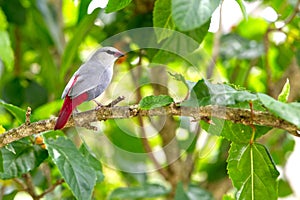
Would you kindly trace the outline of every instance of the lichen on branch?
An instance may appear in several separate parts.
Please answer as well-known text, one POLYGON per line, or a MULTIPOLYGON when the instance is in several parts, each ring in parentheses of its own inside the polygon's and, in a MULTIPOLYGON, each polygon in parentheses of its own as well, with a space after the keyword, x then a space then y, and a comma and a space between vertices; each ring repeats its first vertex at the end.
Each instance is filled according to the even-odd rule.
MULTIPOLYGON (((147 110, 140 109, 138 105, 124 106, 116 106, 112 107, 108 106, 104 106, 97 110, 91 110, 79 113, 76 113, 70 118, 65 127, 72 127, 76 126, 81 127, 89 127, 90 123, 93 122, 114 119, 123 119, 140 116, 142 117, 151 116, 182 116, 191 117, 195 120, 207 119, 213 117, 230 121, 246 125, 256 125, 265 126, 282 129, 287 131, 291 134, 299 137, 299 129, 297 126, 279 118, 268 112, 258 111, 253 111, 253 114, 250 109, 245 109, 225 107, 223 106, 211 105, 200 107, 190 107, 180 106, 175 103, 173 103, 168 106, 147 110)), ((0 135, 0 148, 12 142, 31 135, 53 130, 56 120, 56 118, 43 120, 28 124, 25 123, 18 127, 11 129, 0 135)))

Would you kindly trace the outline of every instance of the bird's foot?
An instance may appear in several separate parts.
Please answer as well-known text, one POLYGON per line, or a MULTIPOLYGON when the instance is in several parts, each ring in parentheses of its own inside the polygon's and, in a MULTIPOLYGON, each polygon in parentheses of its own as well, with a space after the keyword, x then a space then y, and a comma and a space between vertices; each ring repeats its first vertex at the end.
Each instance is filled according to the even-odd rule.
POLYGON ((94 109, 97 110, 101 109, 102 106, 103 108, 103 105, 97 101, 96 100, 92 100, 97 104, 97 107, 94 109))
POLYGON ((107 107, 113 107, 114 106, 125 99, 125 97, 123 96, 119 96, 118 98, 114 100, 110 103, 105 106, 107 107))

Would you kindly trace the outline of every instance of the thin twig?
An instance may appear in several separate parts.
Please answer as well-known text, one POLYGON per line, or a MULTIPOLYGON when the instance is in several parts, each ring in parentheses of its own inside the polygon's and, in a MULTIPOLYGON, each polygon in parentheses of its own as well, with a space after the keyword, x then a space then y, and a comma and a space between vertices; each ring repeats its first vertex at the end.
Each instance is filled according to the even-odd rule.
POLYGON ((298 0, 295 6, 295 9, 294 9, 292 14, 284 20, 285 25, 290 23, 296 16, 299 11, 300 7, 299 9, 300 5, 300 0, 298 0))
POLYGON ((23 173, 23 177, 26 183, 26 191, 31 195, 33 199, 39 199, 35 197, 37 196, 35 191, 35 187, 33 183, 31 175, 29 173, 25 173, 24 175, 23 173))
POLYGON ((18 178, 14 178, 13 181, 19 185, 22 189, 20 189, 25 191, 27 187, 25 183, 21 180, 18 178))
POLYGON ((112 107, 116 105, 120 102, 124 100, 126 98, 123 96, 119 96, 118 98, 114 100, 110 103, 105 106, 108 107, 112 107))
POLYGON ((284 26, 277 28, 273 28, 273 24, 270 24, 268 27, 266 32, 264 36, 264 42, 265 60, 265 67, 267 74, 267 93, 271 95, 271 96, 275 95, 273 93, 273 88, 274 86, 272 80, 272 73, 273 75, 269 61, 269 53, 270 45, 269 34, 275 31, 279 31, 283 32, 283 28, 293 20, 296 16, 299 11, 300 1, 300 0, 298 0, 296 4, 295 8, 291 14, 284 20, 284 26))
POLYGON ((31 108, 29 107, 27 107, 27 110, 25 115, 26 117, 25 121, 25 125, 30 125, 31 121, 30 120, 31 112, 31 108))
POLYGON ((51 192, 58 186, 65 182, 64 179, 60 179, 58 180, 52 185, 48 188, 41 194, 36 197, 39 198, 39 199, 43 197, 47 194, 51 192))

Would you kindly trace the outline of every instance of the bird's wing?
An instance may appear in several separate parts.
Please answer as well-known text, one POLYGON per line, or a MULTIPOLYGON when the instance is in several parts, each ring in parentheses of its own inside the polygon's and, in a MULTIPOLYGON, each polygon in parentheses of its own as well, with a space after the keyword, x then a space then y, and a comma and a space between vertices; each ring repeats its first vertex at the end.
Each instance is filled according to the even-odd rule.
POLYGON ((90 66, 88 67, 82 66, 74 75, 73 83, 70 84, 70 88, 67 91, 68 96, 72 98, 76 97, 85 92, 90 91, 96 92, 98 94, 94 94, 95 97, 101 94, 106 88, 109 84, 111 80, 112 74, 112 68, 108 68, 107 70, 104 70, 104 68, 95 68, 90 66))
POLYGON ((64 90, 61 97, 62 99, 66 97, 66 96, 69 92, 70 90, 73 86, 77 80, 78 78, 77 72, 75 72, 74 75, 73 75, 64 89, 64 90))

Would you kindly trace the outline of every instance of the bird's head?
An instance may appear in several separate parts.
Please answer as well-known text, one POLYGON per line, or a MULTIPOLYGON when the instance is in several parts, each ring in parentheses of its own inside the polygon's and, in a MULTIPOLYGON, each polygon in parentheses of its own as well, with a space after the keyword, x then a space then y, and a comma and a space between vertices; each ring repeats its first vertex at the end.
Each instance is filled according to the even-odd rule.
POLYGON ((113 47, 103 47, 99 49, 93 54, 92 59, 98 62, 101 62, 103 65, 108 67, 113 65, 116 60, 125 55, 122 52, 117 49, 113 47))

